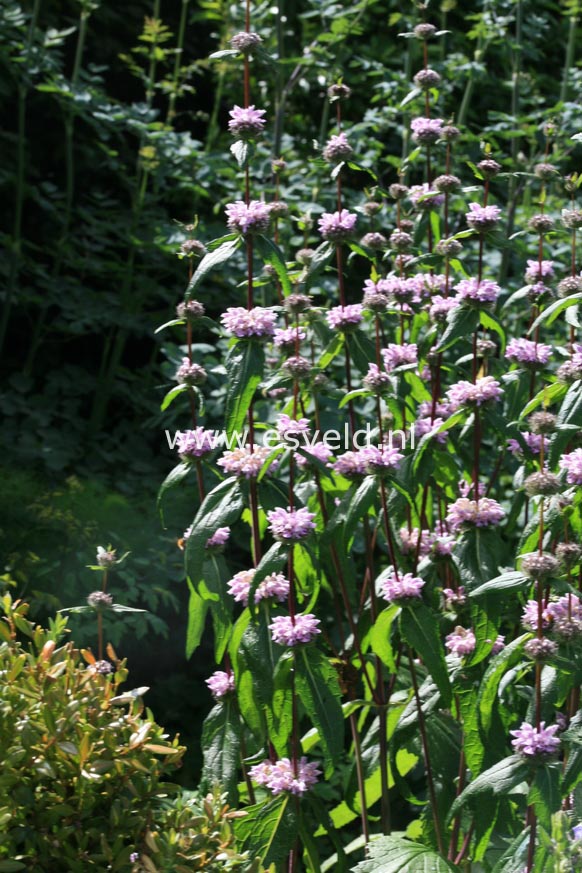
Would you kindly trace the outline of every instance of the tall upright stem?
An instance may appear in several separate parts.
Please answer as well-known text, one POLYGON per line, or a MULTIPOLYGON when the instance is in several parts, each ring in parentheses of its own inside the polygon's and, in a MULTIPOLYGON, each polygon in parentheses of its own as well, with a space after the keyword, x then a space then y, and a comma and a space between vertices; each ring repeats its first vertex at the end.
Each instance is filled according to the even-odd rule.
MULTIPOLYGON (((14 217, 10 255, 10 266, 4 301, 2 317, 0 323, 0 356, 4 346, 14 296, 18 283, 22 252, 22 219, 25 196, 26 123, 26 105, 29 89, 29 83, 25 80, 18 85, 17 128, 16 179, 15 192, 14 217)), ((35 36, 40 8, 41 0, 34 0, 26 41, 26 56, 30 52, 35 36)))

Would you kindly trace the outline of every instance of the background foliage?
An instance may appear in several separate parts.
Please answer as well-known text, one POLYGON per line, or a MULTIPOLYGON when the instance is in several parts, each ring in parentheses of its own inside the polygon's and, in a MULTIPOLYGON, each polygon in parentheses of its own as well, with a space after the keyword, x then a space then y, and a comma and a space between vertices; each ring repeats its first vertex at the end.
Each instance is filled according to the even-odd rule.
MULTIPOLYGON (((160 530, 153 497, 171 462, 163 430, 183 424, 175 405, 162 415, 159 408, 181 354, 177 335, 155 334, 156 326, 172 317, 188 276, 189 262, 177 257, 180 243, 192 233, 205 242, 223 233, 222 205, 239 193, 239 172, 227 152, 226 113, 240 90, 240 68, 224 59, 207 60, 243 23, 243 6, 221 2, 183 3, 36 2, 4 4, 0 10, 0 108, 4 131, 0 139, 4 307, 1 326, 3 385, 0 401, 3 454, 0 536, 7 586, 30 599, 37 615, 80 601, 93 587, 89 570, 96 541, 133 553, 114 580, 121 601, 150 611, 111 629, 110 635, 132 664, 137 684, 150 684, 156 716, 170 729, 178 729, 193 753, 183 778, 192 785, 200 768, 196 757, 201 717, 210 704, 201 679, 209 672, 203 662, 184 663, 186 589, 177 539, 192 517, 192 497, 181 491, 166 508, 166 531, 160 530)), ((278 118, 271 143, 259 145, 255 161, 264 192, 272 191, 271 156, 286 155, 284 194, 295 207, 284 244, 297 248, 308 238, 310 210, 329 181, 318 151, 326 140, 330 121, 326 85, 344 75, 354 93, 348 105, 352 140, 362 167, 373 167, 381 187, 395 181, 397 164, 413 149, 403 132, 402 105, 419 61, 419 45, 396 36, 417 21, 417 11, 407 2, 322 3, 299 0, 285 4, 283 22, 266 3, 253 10, 254 27, 264 35, 266 54, 280 57, 276 68, 266 60, 253 85, 270 117, 278 118)), ((481 139, 527 170, 539 152, 539 123, 560 111, 559 155, 566 169, 577 169, 569 135, 576 133, 582 77, 574 55, 580 11, 576 2, 485 2, 432 4, 431 16, 452 32, 441 42, 444 101, 475 136, 465 138, 459 161, 478 159, 481 139)), ((216 273, 206 300, 210 316, 241 300, 233 272, 216 273)), ((489 255, 510 283, 517 284, 526 247, 517 241, 511 257, 503 251, 489 255)), ((216 337, 209 333, 195 350, 208 369, 221 366, 216 337)), ((207 421, 220 423, 225 389, 211 376, 207 421)), ((348 179, 358 191, 373 179, 354 170, 348 179)), ((527 208, 532 194, 518 176, 514 184, 527 208)), ((358 300, 360 281, 356 262, 349 299, 358 300)), ((320 293, 332 292, 333 279, 324 278, 320 293)), ((205 639, 203 653, 210 660, 213 644, 205 639)))

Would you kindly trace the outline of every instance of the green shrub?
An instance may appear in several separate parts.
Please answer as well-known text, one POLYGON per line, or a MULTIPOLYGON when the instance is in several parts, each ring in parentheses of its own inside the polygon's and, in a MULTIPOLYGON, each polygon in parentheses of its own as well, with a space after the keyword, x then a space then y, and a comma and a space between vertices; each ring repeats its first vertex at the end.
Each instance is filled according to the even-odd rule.
POLYGON ((0 872, 30 870, 36 873, 53 873, 57 869, 73 873, 90 871, 177 871, 250 869, 246 859, 235 852, 231 821, 238 813, 229 811, 218 791, 202 799, 162 780, 179 766, 185 750, 176 739, 170 740, 142 703, 143 688, 125 692, 119 689, 127 676, 126 663, 118 661, 112 647, 107 648, 110 661, 97 662, 90 651, 77 649, 71 641, 63 642, 67 622, 62 616, 51 622, 48 630, 32 624, 26 617, 28 606, 5 595, 0 601, 4 619, 0 624, 0 756, 3 766, 0 775, 0 872))

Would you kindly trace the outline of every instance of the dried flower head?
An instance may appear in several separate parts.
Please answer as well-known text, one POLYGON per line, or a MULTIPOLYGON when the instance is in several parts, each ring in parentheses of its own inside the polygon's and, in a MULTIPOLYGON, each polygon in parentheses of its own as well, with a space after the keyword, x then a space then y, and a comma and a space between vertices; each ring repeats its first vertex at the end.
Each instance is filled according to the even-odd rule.
POLYGON ((521 570, 528 577, 537 581, 543 581, 559 574, 559 562, 553 555, 545 553, 532 553, 524 556, 521 562, 521 570))
POLYGON ((234 50, 244 53, 248 53, 259 46, 262 42, 262 38, 256 33, 243 31, 236 34, 231 38, 230 43, 234 50))
POLYGON ((423 68, 414 75, 414 83, 419 90, 427 91, 438 86, 441 81, 441 76, 435 70, 428 68, 423 68))
POLYGON ((532 216, 529 220, 528 225, 529 229, 538 234, 543 235, 553 230, 555 222, 553 218, 544 213, 540 213, 532 216))
POLYGON ((98 612, 109 610, 113 607, 113 597, 108 593, 98 590, 100 591, 95 591, 89 594, 87 598, 87 604, 98 612))

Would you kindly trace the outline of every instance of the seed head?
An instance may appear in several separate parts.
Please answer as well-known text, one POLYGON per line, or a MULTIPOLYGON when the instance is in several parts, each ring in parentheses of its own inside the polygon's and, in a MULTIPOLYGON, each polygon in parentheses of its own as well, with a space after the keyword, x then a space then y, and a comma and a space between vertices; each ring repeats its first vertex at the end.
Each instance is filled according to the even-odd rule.
POLYGON ((315 254, 315 250, 308 248, 303 248, 298 250, 296 254, 295 259, 298 263, 304 266, 308 266, 311 262, 315 254))
POLYGON ((542 162, 535 165, 534 170, 534 174, 543 181, 548 181, 552 179, 557 173, 557 169, 551 163, 542 162))
POLYGON ((388 244, 385 236, 378 232, 369 232, 362 237, 360 244, 373 250, 381 250, 386 248, 388 244))
POLYGON ((477 354, 479 358, 485 358, 494 355, 497 349, 496 343, 491 340, 481 339, 477 341, 476 348, 477 354))
POLYGON ((557 417, 551 413, 542 411, 534 413, 528 418, 528 424, 531 432, 535 434, 549 434, 554 431, 557 423, 557 417))
POLYGON ((248 53, 250 52, 262 43, 262 39, 257 33, 251 32, 239 32, 231 38, 230 43, 233 49, 243 53, 248 53))
POLYGON ((571 569, 578 564, 582 555, 582 547, 575 543, 560 543, 556 548, 556 556, 557 558, 565 569, 571 569))
POLYGON ((442 139, 448 142, 453 142, 460 138, 461 132, 458 128, 450 124, 448 124, 443 126, 441 134, 442 139))
POLYGON ((436 248, 437 254, 447 257, 456 257, 461 252, 463 247, 460 241, 452 238, 450 239, 442 239, 437 243, 436 248))
POLYGON ((522 572, 531 579, 538 581, 544 581, 559 574, 560 568, 558 560, 553 555, 546 553, 541 554, 533 553, 525 556, 522 560, 521 565, 522 572))
POLYGON ((548 638, 535 638, 530 640, 525 644, 524 649, 525 653, 533 660, 543 662, 554 656, 558 649, 558 645, 553 641, 548 638))
POLYGON ((392 248, 401 253, 409 252, 413 245, 413 239, 411 235, 401 230, 394 230, 390 236, 390 244, 392 248))
POLYGON ((113 597, 108 593, 98 590, 100 591, 95 591, 88 595, 87 600, 87 604, 94 609, 99 612, 111 609, 113 605, 113 597))
POLYGON ((550 496, 559 493, 562 489, 562 485, 559 477, 548 471, 531 473, 525 480, 524 485, 524 490, 530 497, 539 496, 550 496))
POLYGON ((582 277, 578 276, 568 276, 560 281, 557 286, 557 293, 559 298, 564 298, 582 291, 582 277))
POLYGON ((401 200, 405 198, 408 194, 408 187, 402 184, 398 183, 393 183, 389 188, 389 193, 391 197, 395 200, 401 200))
POLYGON ((414 35, 420 40, 424 41, 429 39, 433 37, 436 32, 436 28, 434 25, 425 22, 417 25, 414 29, 414 35))
POLYGON ((441 81, 441 76, 436 71, 428 68, 419 71, 414 77, 414 84, 420 89, 424 91, 428 91, 432 88, 437 87, 441 81))
POLYGON ((346 100, 351 94, 351 89, 346 85, 342 83, 336 83, 328 87, 327 93, 328 99, 332 102, 339 100, 346 100))
POLYGON ((182 256, 190 258, 198 258, 204 256, 207 250, 204 244, 200 241, 196 239, 187 239, 182 242, 180 246, 180 251, 182 256))
POLYGON ((308 295, 298 294, 292 294, 285 298, 284 303, 285 308, 289 313, 297 314, 305 311, 311 308, 311 299, 308 295))
POLYGON ((449 193, 457 191, 461 186, 461 180, 457 177, 451 174, 446 174, 438 176, 433 183, 435 189, 442 193, 449 193))
POLYGON ((176 312, 178 318, 183 318, 188 321, 192 322, 204 316, 205 308, 203 304, 196 300, 187 300, 181 302, 177 305, 176 312))
POLYGON ((382 204, 376 201, 370 200, 364 204, 362 208, 365 214, 371 217, 377 214, 382 208, 382 204))
POLYGON ((563 225, 569 229, 576 229, 582 227, 582 210, 578 209, 564 209, 561 216, 563 225))
POLYGON ((554 229, 554 221, 551 217, 543 213, 539 213, 531 217, 528 224, 529 229, 541 235, 543 235, 554 229))
POLYGON ((492 159, 484 159, 476 165, 478 170, 485 179, 490 179, 497 175, 502 169, 501 165, 492 159))

